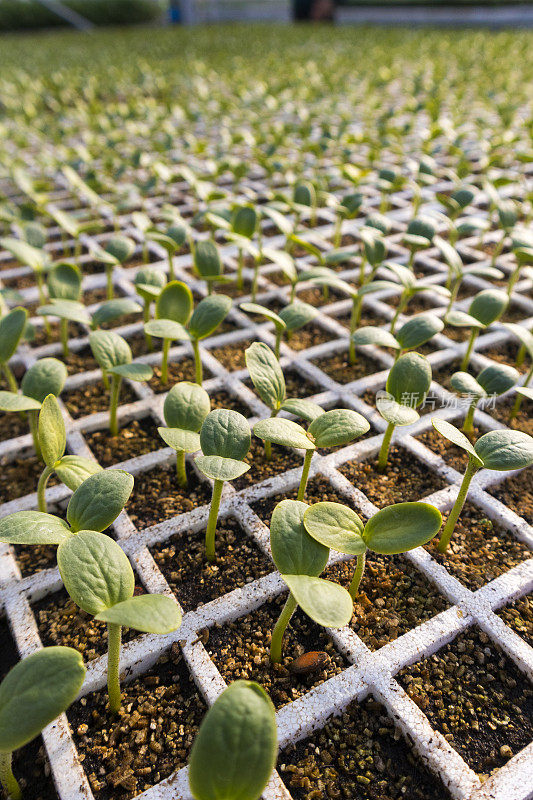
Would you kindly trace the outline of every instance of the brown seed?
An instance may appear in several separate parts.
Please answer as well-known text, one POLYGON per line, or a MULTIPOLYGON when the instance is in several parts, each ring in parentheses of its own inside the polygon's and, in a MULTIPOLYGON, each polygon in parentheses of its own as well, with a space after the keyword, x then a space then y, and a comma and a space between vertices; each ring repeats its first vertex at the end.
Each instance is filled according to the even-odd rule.
POLYGON ((328 653, 321 651, 310 651, 299 656, 288 665, 288 669, 295 674, 309 674, 323 667, 329 659, 328 653))

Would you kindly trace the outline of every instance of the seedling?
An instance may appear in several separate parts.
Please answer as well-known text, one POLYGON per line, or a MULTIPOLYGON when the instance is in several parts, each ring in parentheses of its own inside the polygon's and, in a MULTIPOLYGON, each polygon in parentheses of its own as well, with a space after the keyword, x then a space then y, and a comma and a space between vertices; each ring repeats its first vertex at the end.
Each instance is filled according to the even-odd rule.
POLYGON ((415 295, 427 292, 432 292, 448 299, 450 295, 449 290, 437 284, 429 285, 424 283, 422 279, 418 280, 410 268, 391 262, 387 262, 386 267, 386 278, 389 280, 396 280, 401 284, 402 289, 396 311, 391 322, 390 332, 394 334, 397 322, 400 316, 406 309, 409 302, 415 295))
POLYGON ((195 462, 204 475, 214 481, 211 504, 206 532, 206 556, 209 561, 215 561, 215 538, 218 514, 224 482, 234 480, 244 474, 251 467, 243 461, 250 448, 251 442, 250 428, 245 417, 236 411, 225 409, 215 409, 206 416, 200 432, 200 442, 202 455, 196 457, 195 462))
POLYGON ((456 327, 470 327, 471 331, 468 344, 461 365, 461 371, 467 371, 475 342, 480 331, 487 328, 494 322, 499 319, 508 306, 509 299, 507 294, 499 290, 483 290, 471 302, 468 313, 453 309, 446 315, 445 320, 447 324, 456 327))
POLYGON ((148 322, 145 326, 145 332, 149 335, 163 338, 162 381, 164 368, 166 376, 166 366, 169 345, 172 340, 190 341, 192 347, 195 364, 195 374, 196 382, 201 386, 203 379, 203 371, 199 348, 199 341, 211 335, 225 319, 231 308, 232 302, 228 296, 220 294, 209 296, 200 301, 192 313, 193 305, 192 293, 184 283, 177 281, 168 284, 158 301, 156 309, 157 314, 166 316, 148 322))
POLYGON ((212 240, 201 240, 195 243, 193 254, 194 259, 193 264, 195 274, 200 278, 206 281, 208 293, 211 294, 213 285, 217 283, 228 283, 232 282, 232 278, 223 274, 223 267, 218 248, 212 240))
POLYGON ((505 471, 522 469, 533 464, 533 438, 524 432, 512 430, 493 430, 481 436, 473 446, 465 435, 449 422, 438 418, 432 418, 432 425, 444 437, 467 452, 469 457, 468 464, 456 499, 442 532, 438 545, 439 552, 445 553, 447 549, 457 521, 465 503, 472 479, 478 470, 482 468, 499 471, 505 471))
POLYGON ((329 556, 329 548, 310 536, 304 525, 304 514, 309 507, 306 503, 290 500, 284 500, 276 505, 272 514, 270 529, 270 538, 273 561, 289 589, 289 595, 273 630, 271 640, 270 657, 272 662, 279 663, 282 657, 283 636, 291 618, 298 606, 317 624, 330 628, 341 628, 349 623, 353 610, 352 600, 348 592, 338 584, 318 577, 326 566, 329 556))
POLYGON ((495 364, 483 369, 476 379, 468 373, 459 371, 453 374, 450 380, 452 388, 461 395, 468 397, 469 407, 462 430, 466 433, 471 433, 474 428, 473 424, 474 414, 478 404, 483 399, 499 396, 512 388, 520 377, 518 371, 513 367, 502 364, 495 364))
POLYGON ((66 710, 75 699, 83 683, 86 672, 81 655, 71 647, 54 646, 39 650, 20 661, 10 670, 0 685, 0 781, 7 796, 13 800, 22 800, 22 791, 12 771, 12 754, 38 736, 44 728, 66 710))
POLYGON ((164 232, 153 230, 148 230, 146 234, 146 239, 156 242, 166 251, 168 260, 169 280, 175 280, 175 273, 173 259, 174 254, 184 245, 187 239, 187 232, 185 228, 179 225, 172 225, 164 232))
POLYGON ((431 245, 436 232, 435 226, 432 220, 424 217, 420 217, 411 221, 408 225, 406 233, 402 236, 402 243, 406 246, 410 253, 408 263, 409 268, 413 265, 416 253, 420 250, 428 248, 431 245))
POLYGON ((257 422, 253 428, 253 433, 264 441, 280 445, 304 450, 305 454, 302 473, 297 496, 300 501, 304 499, 306 487, 313 455, 318 448, 328 448, 346 445, 365 433, 370 429, 370 425, 364 417, 356 412, 349 409, 334 409, 317 416, 311 423, 307 431, 301 426, 290 420, 273 417, 257 422))
POLYGON ((101 368, 105 380, 111 374, 110 406, 109 427, 112 436, 117 436, 119 430, 118 426, 117 413, 121 386, 123 378, 133 381, 149 381, 153 373, 152 369, 149 365, 142 363, 132 363, 132 352, 126 340, 115 332, 98 330, 90 333, 89 342, 94 357, 101 368))
POLYGON ((35 247, 28 243, 12 237, 5 237, 0 239, 0 246, 8 251, 22 264, 29 267, 33 271, 36 281, 40 301, 43 305, 46 301, 46 293, 44 276, 51 266, 51 262, 49 254, 43 249, 35 247))
POLYGON ((186 453, 192 453, 200 450, 200 439, 199 432, 205 419, 210 411, 210 397, 202 387, 195 383, 183 381, 173 386, 166 396, 163 410, 165 421, 168 427, 158 427, 159 434, 166 444, 176 450, 177 461, 176 465, 178 482, 183 488, 187 488, 187 480, 185 458, 186 453))
POLYGON ((318 312, 314 307, 306 303, 296 301, 286 306, 277 314, 266 307, 258 304, 249 302, 240 304, 240 308, 247 313, 260 315, 264 317, 269 321, 274 323, 275 331, 275 355, 279 359, 281 341, 284 333, 289 340, 290 334, 303 327, 315 318, 318 312))
MULTIPOLYGON (((521 346, 516 361, 516 367, 521 365, 527 352, 531 363, 523 384, 523 389, 528 388, 533 376, 533 334, 528 330, 520 325, 512 323, 504 323, 503 326, 517 337, 521 341, 521 346)), ((509 418, 511 422, 517 415, 520 409, 522 398, 524 396, 528 396, 526 392, 521 392, 517 390, 518 393, 513 406, 511 410, 509 418)))
POLYGON ((377 326, 368 326, 360 328, 354 333, 352 340, 355 345, 361 346, 370 344, 395 349, 397 358, 407 351, 415 349, 428 342, 445 327, 443 321, 434 314, 428 312, 411 317, 400 329, 395 336, 389 331, 377 326))
POLYGON ((450 244, 454 245, 457 240, 459 233, 457 226, 454 223, 462 212, 472 203, 475 198, 475 193, 471 188, 463 187, 454 191, 449 195, 442 193, 437 193, 436 198, 446 209, 448 213, 449 234, 450 244))
MULTIPOLYGON (((137 293, 143 300, 143 319, 145 323, 150 322, 151 309, 151 305, 157 298, 166 284, 166 276, 162 271, 151 267, 147 267, 137 271, 134 281, 135 288, 137 293)), ((151 339, 149 335, 145 334, 148 348, 152 349, 151 339)))
MULTIPOLYGON (((296 398, 286 398, 286 386, 283 372, 275 355, 266 343, 254 342, 245 352, 246 364, 253 384, 262 400, 271 410, 271 417, 276 417, 280 411, 285 411, 310 422, 325 412, 321 407, 309 400, 296 398)), ((268 461, 272 456, 271 443, 265 440, 265 454, 268 461)))
POLYGON ((415 422, 420 418, 416 409, 424 401, 430 386, 432 378, 432 372, 430 364, 426 357, 417 353, 407 353, 399 358, 392 367, 387 378, 386 391, 378 393, 376 400, 377 409, 388 424, 384 434, 379 454, 377 467, 379 472, 384 472, 386 468, 390 446, 395 427, 408 425, 415 422))
MULTIPOLYGON (((243 278, 244 256, 246 251, 253 257, 255 265, 255 272, 254 285, 256 285, 257 277, 257 262, 259 254, 258 249, 251 243, 257 228, 258 218, 255 209, 249 206, 241 206, 234 210, 231 221, 231 228, 226 234, 228 239, 236 244, 238 249, 237 273, 236 286, 240 291, 243 287, 243 278)), ((255 289, 253 293, 255 297, 255 289)))
POLYGON ((81 254, 82 246, 80 238, 82 233, 93 232, 99 229, 101 225, 100 221, 92 219, 81 221, 72 214, 51 204, 46 207, 48 212, 58 225, 61 231, 61 236, 64 249, 64 254, 67 255, 67 235, 71 237, 74 241, 71 254, 74 258, 78 259, 81 254))
POLYGON ((485 278, 498 280, 504 277, 504 273, 500 270, 483 264, 474 264, 465 267, 460 255, 455 248, 450 245, 450 243, 438 236, 434 236, 434 243, 442 255, 448 266, 448 275, 446 283, 446 288, 450 290, 450 295, 446 315, 449 313, 456 300, 461 285, 465 277, 472 275, 485 278))
POLYGON ((303 520, 306 531, 313 539, 326 547, 357 558, 355 571, 348 590, 352 599, 356 599, 364 572, 367 550, 384 555, 392 555, 406 552, 424 544, 434 537, 441 527, 442 519, 440 511, 432 505, 421 502, 408 502, 391 505, 377 512, 365 525, 358 515, 350 507, 334 502, 327 501, 316 503, 306 509, 303 520))
POLYGON ((261 796, 275 766, 278 751, 276 718, 273 704, 264 689, 255 682, 237 680, 221 693, 205 716, 192 747, 189 763, 189 786, 195 800, 256 800, 261 796))
POLYGON ((50 394, 57 396, 61 393, 67 376, 66 366, 60 361, 54 358, 45 358, 38 361, 29 368, 23 377, 21 384, 21 394, 16 391, 0 391, 0 410, 7 412, 27 412, 30 430, 33 440, 34 449, 38 458, 41 454, 38 433, 38 413, 45 398, 50 394))
POLYGON ((110 712, 118 713, 121 703, 120 680, 120 651, 122 627, 126 626, 141 632, 164 635, 176 630, 181 624, 181 613, 178 605, 172 598, 161 594, 147 594, 134 596, 135 576, 128 558, 120 546, 107 535, 88 529, 82 529, 75 535, 68 536, 59 545, 57 553, 58 567, 66 590, 74 602, 84 611, 93 616, 95 620, 107 622, 108 640, 107 681, 110 712))
POLYGON ((381 193, 380 210, 381 213, 385 213, 389 208, 390 204, 389 195, 401 189, 406 179, 399 173, 390 168, 382 168, 378 174, 378 178, 377 185, 381 193))
POLYGON ((497 212, 500 226, 503 231, 503 234, 500 240, 496 245, 493 251, 491 259, 491 265, 494 266, 497 259, 503 250, 507 237, 511 235, 514 228, 518 220, 518 212, 517 207, 514 201, 510 199, 499 199, 497 207, 497 212))
POLYGON ((13 357, 24 334, 28 318, 27 311, 21 307, 17 307, 0 318, 0 366, 8 385, 10 392, 18 393, 18 385, 15 377, 9 365, 9 361, 13 357))
POLYGON ((533 238, 527 229, 523 231, 517 232, 513 235, 511 243, 512 249, 516 259, 516 266, 509 279, 508 286, 508 295, 510 296, 519 278, 523 268, 533 263, 533 238))
POLYGON ((106 276, 107 290, 107 300, 112 299, 114 295, 113 280, 113 272, 115 267, 124 265, 131 257, 135 250, 135 243, 131 238, 121 235, 113 235, 105 244, 103 248, 93 243, 91 251, 94 258, 104 264, 106 276))
POLYGON ((39 512, 47 512, 45 496, 46 486, 51 475, 55 473, 61 482, 65 484, 71 491, 75 491, 89 476, 98 472, 102 469, 98 463, 90 459, 75 455, 65 455, 66 443, 66 431, 60 408, 56 398, 53 394, 49 394, 44 400, 39 412, 38 425, 38 436, 40 449, 45 468, 39 479, 37 492, 39 512))

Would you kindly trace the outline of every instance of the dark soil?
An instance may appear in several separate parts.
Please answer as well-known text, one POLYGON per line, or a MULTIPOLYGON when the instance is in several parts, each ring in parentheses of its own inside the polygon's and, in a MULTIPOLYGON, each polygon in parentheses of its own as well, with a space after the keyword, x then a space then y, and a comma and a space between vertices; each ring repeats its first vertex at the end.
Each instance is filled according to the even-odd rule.
POLYGON ((107 691, 103 690, 83 698, 69 709, 68 716, 78 751, 96 800, 128 800, 164 779, 187 763, 190 750, 206 707, 192 682, 179 648, 176 643, 150 671, 130 683, 122 685, 123 704, 117 717, 110 715, 107 709, 107 691))
POLYGON ((146 453, 161 449, 166 446, 158 434, 157 426, 152 417, 148 416, 131 422, 120 429, 117 437, 112 437, 108 429, 96 431, 84 434, 87 443, 99 463, 104 467, 108 467, 112 465, 146 453))
POLYGON ((321 327, 317 324, 311 324, 298 330, 293 333, 287 343, 290 348, 296 351, 301 351, 318 345, 330 341, 336 337, 321 327))
POLYGON ((313 359, 313 363, 321 369, 331 378, 335 381, 341 384, 346 384, 383 370, 384 368, 376 361, 360 351, 357 352, 355 364, 350 364, 347 350, 341 348, 327 356, 317 359, 313 359))
MULTIPOLYGON (((516 366, 515 363, 520 346, 517 338, 486 349, 479 349, 481 354, 497 362, 512 366, 516 366)), ((524 372, 527 367, 527 360, 519 369, 520 372, 524 372)))
POLYGON ((297 454, 290 448, 272 445, 272 458, 269 462, 265 457, 264 442, 253 435, 250 450, 244 461, 252 466, 250 470, 240 477, 232 482, 233 487, 238 491, 294 468, 302 466, 303 462, 303 457, 297 454))
POLYGON ((428 717, 430 721, 479 775, 486 776, 503 766, 510 758, 526 746, 533 737, 533 689, 515 665, 483 631, 475 628, 464 632, 434 655, 403 670, 397 677, 411 697, 428 717))
POLYGON ((338 467, 339 471, 357 488, 364 492, 370 501, 380 508, 394 503, 420 500, 428 495, 445 487, 447 483, 424 464, 403 448, 391 446, 386 472, 382 473, 377 471, 377 454, 369 459, 361 462, 351 461, 338 467))
MULTIPOLYGON (((35 325, 35 335, 30 343, 32 347, 39 347, 60 341, 60 322, 49 321, 50 332, 49 336, 44 325, 40 326, 35 325)), ((86 330, 82 326, 69 321, 68 330, 69 338, 77 338, 86 335, 86 330)))
MULTIPOLYGON (((326 478, 318 476, 308 481, 304 501, 310 505, 317 502, 324 501, 331 501, 345 504, 349 506, 354 506, 349 500, 335 491, 326 478)), ((297 486, 293 491, 289 491, 263 498, 250 504, 254 511, 265 524, 269 525, 272 512, 277 504, 285 499, 297 499, 297 486)))
POLYGON ((68 356, 66 359, 61 355, 61 359, 67 367, 68 373, 70 375, 85 371, 95 370, 99 368, 97 363, 92 355, 91 346, 87 345, 77 351, 70 351, 68 356))
POLYGON ((336 651, 332 641, 323 628, 315 624, 298 608, 283 637, 283 655, 281 664, 272 664, 269 657, 271 634, 287 596, 284 594, 247 615, 224 625, 211 628, 206 649, 227 683, 240 679, 255 680, 265 688, 277 708, 285 705, 344 669, 348 662, 336 651), (325 651, 329 657, 320 669, 306 675, 298 675, 290 672, 288 666, 294 659, 308 651, 325 651))
MULTIPOLYGON (((8 461, 5 459, 0 460, 0 503, 4 503, 37 491, 37 486, 39 478, 44 469, 44 465, 42 461, 38 459, 33 455, 27 455, 29 456, 16 458, 8 461)), ((58 483, 53 474, 47 485, 49 487, 58 483)))
MULTIPOLYGON (((452 467, 462 474, 465 472, 469 458, 467 453, 461 448, 455 445, 441 435, 432 427, 423 433, 418 435, 416 438, 437 455, 441 456, 448 466, 452 467)), ((468 435, 474 443, 484 432, 475 427, 472 436, 468 435)), ((462 423, 456 422, 458 428, 462 423)))
POLYGON ((41 545, 18 545, 13 548, 15 552, 17 562, 23 578, 46 569, 56 568, 57 560, 56 556, 57 550, 57 546, 41 545))
POLYGON ((187 473, 190 485, 185 489, 181 488, 177 482, 175 467, 171 465, 166 467, 157 466, 150 470, 136 475, 134 489, 126 507, 132 521, 139 530, 146 528, 183 513, 189 512, 198 507, 211 501, 211 486, 197 477, 191 465, 187 464, 187 473))
POLYGON ((430 773, 416 753, 410 749, 383 705, 369 697, 360 704, 354 701, 349 705, 341 716, 331 718, 324 727, 305 740, 288 746, 278 757, 278 771, 295 800, 323 800, 340 798, 347 800, 451 800, 451 796, 438 777, 430 773))
POLYGON ((211 349, 209 352, 230 372, 247 368, 246 367, 244 352, 251 344, 250 340, 245 340, 211 349))
MULTIPOLYGON (((109 411, 110 403, 109 393, 104 387, 101 381, 95 383, 91 383, 71 391, 66 391, 62 394, 62 398, 68 411, 74 419, 89 415, 98 412, 104 412, 109 411)), ((123 381, 120 392, 119 405, 124 405, 133 402, 138 399, 134 392, 127 383, 123 381)))
POLYGON ((491 495, 495 497, 525 519, 530 525, 533 524, 533 477, 531 469, 526 469, 521 472, 513 476, 506 479, 499 484, 487 490, 491 495))
POLYGON ((0 441, 6 441, 29 433, 29 428, 27 419, 23 418, 17 413, 6 413, 0 412, 0 441))
POLYGON ((217 562, 212 563, 206 562, 205 551, 205 534, 203 530, 191 535, 189 531, 176 534, 164 542, 151 546, 150 551, 178 600, 185 611, 192 610, 231 591, 272 572, 274 568, 269 558, 260 550, 251 537, 247 536, 234 518, 227 518, 218 522, 216 537, 217 562))
POLYGON ((433 557, 468 588, 472 590, 477 589, 523 561, 531 557, 531 553, 526 546, 504 528, 490 520, 472 504, 467 502, 460 516, 450 542, 446 555, 440 554, 436 548, 437 539, 432 540, 426 547, 433 557))
MULTIPOLYGON (((385 325, 388 321, 385 317, 375 312, 370 308, 363 306, 362 316, 359 323, 358 328, 370 326, 380 326, 385 325)), ((341 324, 348 328, 350 327, 351 314, 351 310, 349 310, 340 315, 332 317, 335 319, 341 324)))
POLYGON ((246 417, 250 417, 252 413, 248 406, 226 390, 220 390, 210 394, 211 404, 212 408, 222 408, 234 410, 246 417))
MULTIPOLYGON (((156 394, 169 391, 175 384, 181 381, 195 381, 195 370, 194 361, 189 358, 185 358, 177 362, 168 362, 168 378, 165 384, 161 379, 161 368, 157 365, 153 365, 153 376, 147 383, 156 394)), ((207 368, 203 367, 204 380, 212 375, 207 368)))
POLYGON ((496 611, 497 615, 531 646, 533 647, 533 595, 529 594, 509 605, 496 611))
MULTIPOLYGON (((302 375, 294 369, 289 368, 284 370, 284 374, 286 385, 286 394, 287 398, 305 398, 320 392, 322 388, 302 375)), ((243 380, 244 384, 254 391, 254 385, 248 377, 243 380)))
POLYGON ((510 413, 515 401, 513 396, 499 403, 496 403, 495 408, 490 410, 490 414, 498 420, 509 427, 528 433, 529 435, 533 435, 533 401, 523 398, 519 412, 515 418, 511 421, 509 419, 510 413))

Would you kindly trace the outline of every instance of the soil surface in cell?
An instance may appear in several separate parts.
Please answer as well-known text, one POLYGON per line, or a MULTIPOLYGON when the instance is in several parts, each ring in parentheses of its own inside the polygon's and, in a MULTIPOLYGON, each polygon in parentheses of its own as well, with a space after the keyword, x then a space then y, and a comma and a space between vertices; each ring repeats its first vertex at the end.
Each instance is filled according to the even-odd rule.
POLYGON ((333 380, 341 384, 349 383, 375 373, 382 371, 385 367, 378 362, 361 352, 357 352, 355 364, 349 364, 348 351, 340 348, 338 350, 318 359, 313 359, 313 363, 317 366, 333 380))
POLYGON ((27 419, 23 418, 17 413, 0 413, 0 441, 6 441, 29 433, 29 428, 27 419))
POLYGON ((184 489, 177 483, 175 464, 167 466, 157 466, 150 470, 135 475, 134 489, 126 507, 131 519, 139 530, 154 525, 183 513, 189 512, 198 507, 210 502, 211 496, 211 489, 208 483, 200 480, 191 465, 187 463, 188 486, 184 489))
POLYGON ((269 558, 260 550, 251 537, 246 535, 235 519, 230 517, 218 522, 216 534, 216 561, 211 563, 206 560, 205 551, 205 533, 203 529, 193 534, 189 531, 183 531, 160 543, 151 546, 150 551, 174 593, 185 611, 192 610, 233 590, 241 587, 273 571, 274 567, 269 558))
MULTIPOLYGON (((327 479, 321 476, 317 476, 309 481, 306 488, 306 492, 304 500, 310 505, 317 502, 324 501, 329 501, 341 503, 353 507, 353 503, 347 498, 333 488, 327 479)), ((292 491, 288 491, 268 497, 263 498, 250 504, 254 511, 265 524, 269 525, 272 512, 277 504, 285 499, 296 500, 298 488, 297 485, 292 491)))
MULTIPOLYGON (((480 354, 497 362, 516 367, 516 358, 520 348, 520 344, 517 338, 512 339, 486 349, 480 349, 480 354)), ((524 372, 528 367, 527 357, 526 360, 518 369, 520 372, 524 372)))
POLYGON ((361 800, 451 800, 451 796, 438 777, 432 774, 408 745, 383 706, 370 697, 360 703, 352 702, 341 716, 331 718, 324 727, 305 740, 289 746, 279 754, 278 771, 294 800, 327 800, 334 798, 361 800))
MULTIPOLYGON (((35 326, 34 331, 34 336, 29 343, 34 348, 40 347, 51 344, 56 343, 60 341, 60 322, 48 321, 50 334, 49 335, 44 324, 41 326, 35 326)), ((68 328, 69 339, 83 337, 87 332, 82 326, 75 323, 70 322, 68 328)))
POLYGON ((230 372, 245 369, 246 367, 244 352, 251 344, 250 340, 245 340, 229 344, 222 346, 213 348, 209 350, 210 354, 216 359, 230 372))
POLYGON ((337 338, 334 334, 329 332, 322 328, 317 324, 310 324, 292 333, 289 340, 286 342, 290 348, 296 351, 300 351, 311 348, 337 338))
POLYGON ((106 690, 93 693, 71 706, 68 717, 79 754, 96 800, 128 800, 164 779, 187 763, 191 747, 206 709, 184 663, 179 647, 176 643, 157 663, 153 668, 132 682, 122 684, 122 706, 117 716, 109 714, 106 690))
POLYGON ((219 408, 230 409, 236 411, 246 417, 250 417, 252 413, 249 407, 242 401, 227 391, 223 389, 215 392, 209 392, 210 396, 211 404, 212 409, 219 408))
POLYGON ((531 646, 533 647, 533 594, 529 594, 509 605, 496 611, 497 615, 531 646))
MULTIPOLYGON (((350 626, 372 651, 378 649, 449 607, 447 601, 417 569, 404 556, 383 556, 368 551, 364 575, 359 588, 359 593, 354 603, 354 611, 350 626)), ((327 567, 322 577, 339 583, 348 589, 354 573, 356 561, 352 559, 327 567)))
POLYGON ((496 486, 488 489, 487 492, 496 498, 525 519, 530 525, 533 524, 533 476, 530 469, 526 469, 521 472, 511 477, 509 477, 496 486))
MULTIPOLYGON (((14 774, 20 785, 25 800, 58 800, 58 795, 55 789, 42 737, 38 737, 25 746, 14 752, 12 764, 14 774)), ((11 668, 18 662, 19 656, 6 619, 2 618, 0 622, 0 681, 2 681, 11 668)))
POLYGON ((451 745, 478 774, 485 777, 500 768, 514 755, 530 743, 533 737, 533 689, 511 660, 504 655, 502 650, 481 630, 474 628, 459 635, 454 641, 440 649, 436 654, 401 671, 396 677, 411 697, 428 717, 432 725, 444 735, 451 745))
POLYGON ((216 626, 210 629, 206 649, 217 667, 228 684, 238 679, 254 680, 261 684, 269 694, 274 704, 278 708, 298 698, 314 687, 342 671, 348 664, 340 653, 336 651, 332 641, 323 628, 317 625, 299 609, 294 614, 284 635, 282 660, 280 664, 272 664, 269 655, 271 633, 287 597, 287 592, 247 615, 220 627, 216 626), (325 652, 327 656, 316 670, 303 675, 291 672, 289 666, 298 656, 311 651, 325 652))
POLYGON ((265 456, 264 443, 253 435, 250 451, 243 461, 251 465, 250 470, 232 482, 232 486, 238 491, 297 467, 301 467, 304 459, 290 448, 272 445, 272 458, 268 461, 265 456))
MULTIPOLYGON (((81 653, 86 662, 94 659, 107 653, 107 623, 97 621, 89 614, 80 609, 63 589, 32 605, 37 620, 40 637, 44 646, 60 645, 72 647, 81 653)), ((122 631, 122 639, 124 643, 132 640, 140 635, 138 631, 123 626, 122 631)), ((136 595, 145 593, 140 586, 136 586, 135 591, 136 595)))
POLYGON ((477 589, 523 561, 531 557, 531 553, 525 544, 514 537, 511 532, 486 517, 484 513, 471 503, 466 503, 459 518, 446 553, 444 555, 438 552, 437 547, 438 537, 433 540, 426 547, 433 557, 466 586, 473 591, 477 589))
POLYGON ((151 416, 133 420, 125 426, 121 427, 117 436, 111 436, 108 429, 84 433, 85 440, 99 463, 104 467, 108 467, 112 465, 162 448, 166 446, 158 434, 157 426, 151 416))
MULTIPOLYGON (((464 450, 445 438, 432 427, 420 434, 416 438, 433 452, 442 457, 446 464, 462 474, 465 472, 469 459, 468 454, 464 450)), ((468 438, 474 443, 485 431, 479 429, 474 427, 472 434, 468 434, 468 438)), ((461 427, 461 422, 456 420, 455 423, 457 427, 461 427)))
MULTIPOLYGON (((166 382, 162 382, 161 377, 161 368, 157 365, 152 365, 153 370, 153 374, 148 383, 151 389, 157 394, 167 392, 177 383, 181 381, 195 381, 195 370, 194 361, 188 357, 176 362, 169 361, 168 366, 168 377, 166 382)), ((207 368, 203 367, 203 376, 205 380, 212 375, 207 368)))
POLYGON ((490 414, 499 421, 511 428, 517 430, 533 435, 533 401, 523 398, 519 411, 515 418, 510 421, 510 413, 515 401, 513 397, 504 399, 501 403, 496 403, 495 408, 490 410, 490 414))
MULTIPOLYGON (((19 457, 12 460, 0 459, 0 503, 4 503, 37 491, 38 480, 44 469, 44 464, 33 455, 29 455, 25 458, 19 457)), ((53 474, 47 484, 48 488, 58 483, 57 480, 53 474)))
POLYGON ((91 347, 87 345, 76 351, 70 350, 68 355, 65 359, 62 354, 61 359, 65 364, 69 375, 73 375, 82 372, 100 369, 92 354, 91 347))
MULTIPOLYGON (((286 386, 286 398, 306 398, 321 392, 321 387, 295 370, 288 368, 283 368, 283 370, 286 386)), ((252 381, 246 377, 242 382, 253 391, 255 391, 252 381)))
MULTIPOLYGON (((108 412, 110 405, 110 398, 109 393, 104 387, 103 383, 99 381, 96 383, 90 383, 77 389, 63 392, 62 397, 64 403, 71 416, 75 419, 98 412, 108 412)), ((129 385, 123 381, 121 387, 119 401, 119 405, 125 405, 133 402, 138 399, 136 395, 129 385)))
MULTIPOLYGON (((371 309, 363 307, 363 313, 358 325, 358 328, 370 326, 382 326, 386 324, 388 320, 383 315, 379 314, 371 309)), ((351 309, 337 316, 332 313, 331 316, 348 329, 350 327, 351 315, 351 309)))
POLYGON ((324 290, 319 287, 312 287, 302 291, 298 291, 296 301, 303 302, 318 308, 345 298, 344 293, 339 292, 330 287, 329 292, 329 297, 324 298, 324 290))
POLYGON ((447 485, 445 481, 404 448, 392 446, 389 452, 389 456, 385 472, 377 472, 377 454, 362 462, 350 461, 338 467, 339 471, 358 489, 363 492, 377 507, 381 508, 394 503, 419 500, 443 488, 447 485))

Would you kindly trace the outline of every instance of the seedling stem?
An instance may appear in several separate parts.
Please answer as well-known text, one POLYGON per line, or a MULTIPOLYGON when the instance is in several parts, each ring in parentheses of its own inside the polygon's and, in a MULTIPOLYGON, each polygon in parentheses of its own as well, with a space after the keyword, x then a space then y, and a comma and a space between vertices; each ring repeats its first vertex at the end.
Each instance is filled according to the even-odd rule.
POLYGON ((17 382, 13 373, 11 369, 7 363, 2 365, 2 370, 9 386, 10 391, 15 392, 13 393, 18 393, 18 387, 17 382))
POLYGON ((192 339, 192 346, 193 350, 195 365, 195 380, 197 384, 202 385, 203 379, 203 372, 202 365, 199 348, 199 344, 198 340, 192 339))
POLYGON ((177 461, 176 463, 178 484, 183 488, 187 487, 186 465, 185 458, 185 451, 177 451, 177 461))
POLYGON ((389 423, 385 431, 382 443, 379 454, 377 468, 379 472, 384 472, 387 464, 388 456, 392 437, 395 427, 393 423, 389 423))
MULTIPOLYGON (((510 421, 516 418, 520 410, 521 404, 523 399, 523 395, 519 393, 516 393, 515 400, 509 416, 510 421)), ((523 384, 524 387, 528 387, 533 377, 533 364, 529 371, 523 384)))
POLYGON ((467 371, 472 351, 476 340, 479 333, 479 328, 474 327, 471 332, 469 341, 467 349, 460 367, 460 371, 467 371))
POLYGON ((161 375, 161 380, 163 384, 166 384, 168 380, 168 356, 171 340, 169 339, 164 339, 163 344, 162 354, 161 375))
POLYGON ((349 588, 349 593, 354 601, 358 595, 360 583, 364 572, 366 560, 366 553, 363 553, 359 555, 358 554, 357 559, 356 568, 351 582, 349 588))
POLYGON ((45 492, 47 483, 54 470, 53 467, 46 466, 39 479, 38 484, 37 492, 38 502, 38 510, 44 513, 46 513, 47 510, 45 498, 45 492))
POLYGON ((28 413, 28 420, 31 434, 32 434, 33 443, 36 456, 40 459, 41 457, 41 450, 38 437, 38 416, 39 412, 36 410, 29 410, 28 413))
POLYGON ((437 548, 440 553, 445 553, 448 547, 449 542, 459 516, 464 506, 471 481, 479 467, 470 457, 459 491, 458 495, 444 527, 437 548))
POLYGON ((110 414, 110 432, 113 437, 117 436, 119 429, 118 430, 117 411, 119 398, 122 379, 119 375, 112 375, 111 382, 110 414))
POLYGON ((10 800, 21 800, 22 794, 20 787, 12 771, 12 752, 0 752, 0 781, 6 792, 10 800))
POLYGON ((273 630, 271 639, 270 658, 273 663, 280 663, 282 656, 282 642, 285 631, 297 607, 297 602, 290 592, 273 630))
POLYGON ((108 635, 108 663, 107 676, 109 703, 110 711, 117 714, 121 706, 121 699, 119 669, 121 638, 121 625, 113 623, 107 623, 108 635))
POLYGON ((310 449, 311 450, 306 450, 305 454, 303 467, 301 479, 298 491, 297 500, 302 501, 304 500, 305 492, 307 484, 311 462, 313 456, 314 450, 310 449))
POLYGON ((215 480, 213 486, 213 490, 210 511, 206 531, 206 556, 208 561, 213 562, 215 559, 215 538, 217 521, 224 481, 220 480, 215 480))

